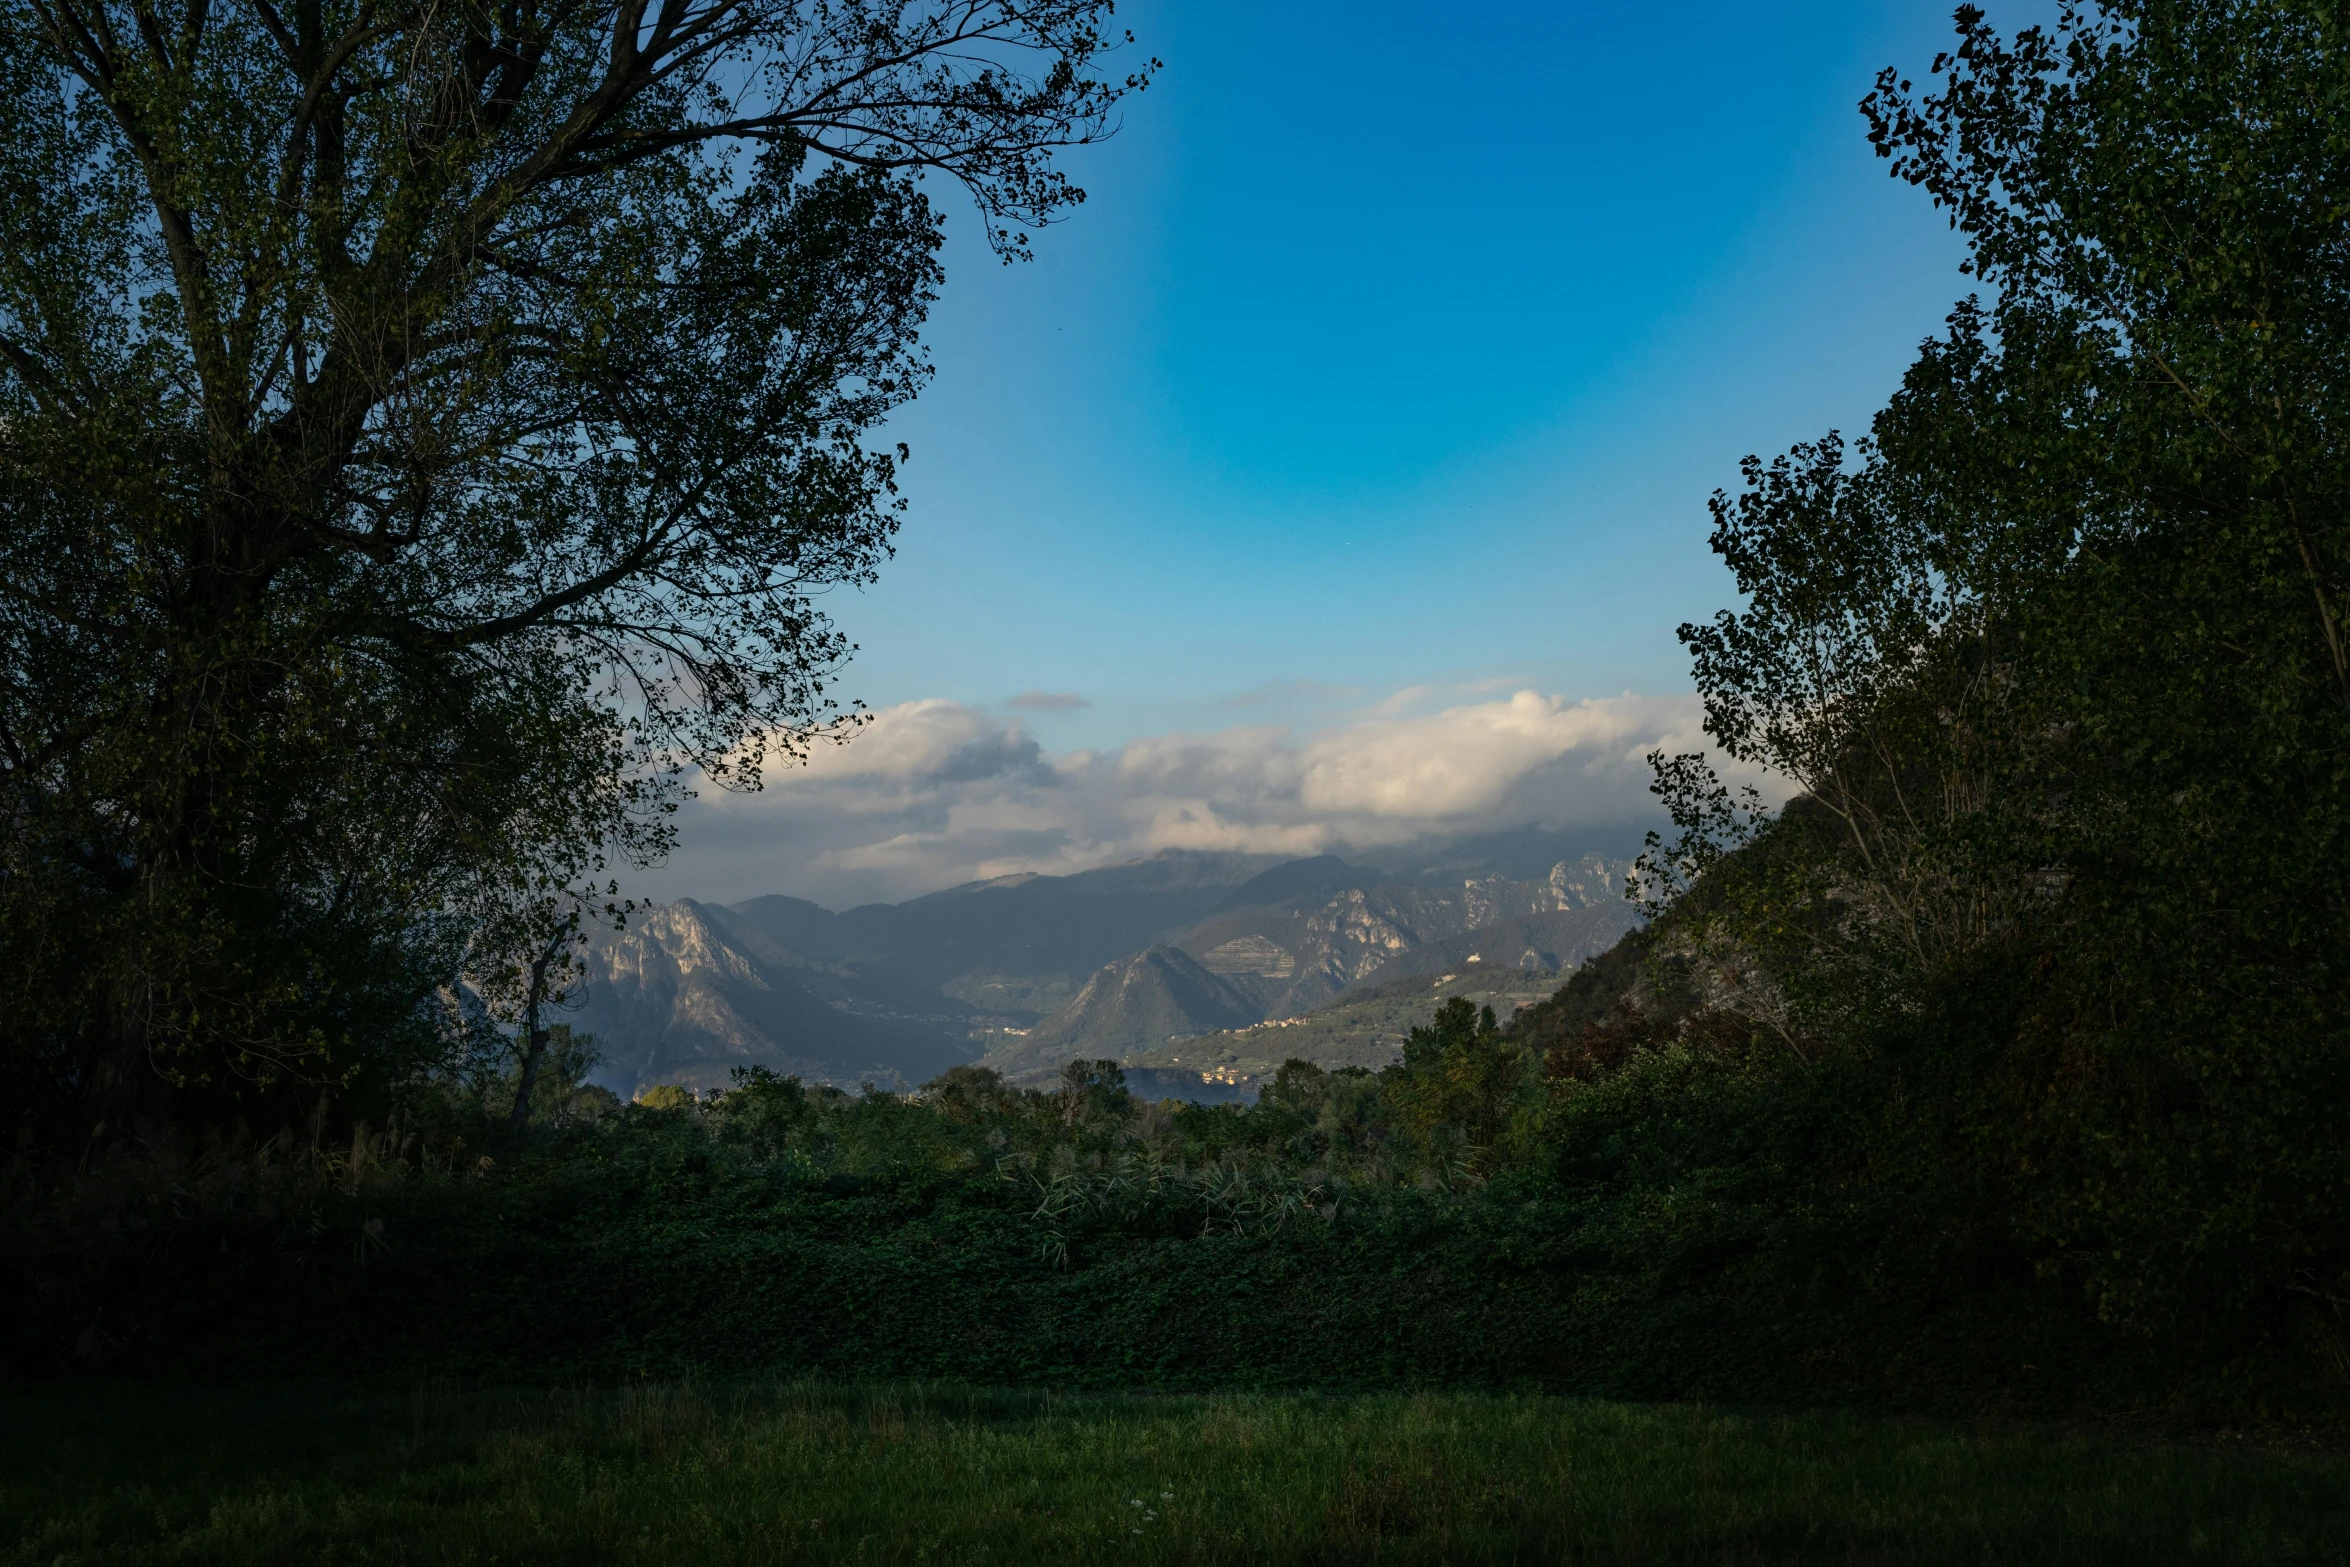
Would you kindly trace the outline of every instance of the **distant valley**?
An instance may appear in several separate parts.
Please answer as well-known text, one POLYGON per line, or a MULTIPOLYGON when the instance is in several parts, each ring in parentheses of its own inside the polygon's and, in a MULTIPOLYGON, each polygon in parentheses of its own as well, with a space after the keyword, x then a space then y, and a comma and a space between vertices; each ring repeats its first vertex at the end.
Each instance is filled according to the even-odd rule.
POLYGON ((1435 974, 1408 974, 1351 990, 1344 997, 1306 1015, 1188 1037, 1122 1058, 1131 1080, 1165 1085, 1185 1078, 1186 1097, 1224 1097, 1202 1093, 1193 1083, 1225 1084, 1238 1090, 1232 1097, 1253 1097, 1254 1088, 1289 1059, 1306 1060, 1324 1068, 1357 1067, 1376 1069, 1395 1061, 1411 1028, 1427 1024, 1443 1001, 1457 997, 1493 1009, 1505 1019, 1520 1007, 1545 999, 1564 981, 1560 971, 1514 968, 1480 962, 1435 974))
POLYGON ((1235 1029, 1282 1037, 1283 1054, 1373 1065, 1404 1015, 1432 1009, 1436 990, 1532 994, 1637 923, 1621 891, 1634 847, 1628 835, 1524 831, 1367 856, 1294 858, 1178 851, 1068 876, 1017 876, 959 887, 904 903, 836 911, 777 895, 720 907, 688 899, 642 911, 592 944, 568 1020, 601 1041, 600 1079, 625 1095, 656 1083, 722 1088, 736 1067, 760 1066, 837 1086, 911 1087, 958 1063, 984 1061, 1018 1083, 1046 1082, 1071 1058, 1117 1058, 1161 1078, 1186 1041, 1221 1035, 1227 1074, 1259 1052, 1231 1049, 1235 1029))

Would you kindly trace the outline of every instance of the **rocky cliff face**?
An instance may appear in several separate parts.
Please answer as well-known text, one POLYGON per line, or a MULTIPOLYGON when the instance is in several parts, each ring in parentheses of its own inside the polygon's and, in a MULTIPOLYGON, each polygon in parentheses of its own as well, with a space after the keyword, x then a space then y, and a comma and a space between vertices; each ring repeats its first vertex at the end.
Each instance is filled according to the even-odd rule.
POLYGON ((1358 872, 1354 884, 1333 890, 1323 884, 1275 901, 1220 910, 1175 943, 1248 994, 1269 1018, 1296 1017, 1379 975, 1408 971, 1395 966, 1410 954, 1504 921, 1543 921, 1496 940, 1487 961, 1529 968, 1556 968, 1579 959, 1587 942, 1580 922, 1553 918, 1596 909, 1609 911, 1589 923, 1619 933, 1631 923, 1620 892, 1629 862, 1592 853, 1575 862, 1558 861, 1543 880, 1514 880, 1497 876, 1464 879, 1456 888, 1376 882, 1358 872), (1561 941, 1573 954, 1561 960, 1561 941))
POLYGON ((625 928, 592 944, 572 1024, 597 1036, 605 1059, 597 1078, 626 1093, 663 1081, 704 1089, 726 1086, 733 1068, 757 1065, 814 1082, 911 1086, 976 1053, 949 1020, 877 1015, 838 993, 827 1000, 818 990, 839 990, 838 977, 750 931, 732 929, 724 913, 689 900, 644 911, 625 928))
POLYGON ((1394 957, 1343 993, 1341 1000, 1408 976, 1424 976, 1476 966, 1557 972, 1573 968, 1607 950, 1640 922, 1629 903, 1616 899, 1589 907, 1507 917, 1424 943, 1394 957))

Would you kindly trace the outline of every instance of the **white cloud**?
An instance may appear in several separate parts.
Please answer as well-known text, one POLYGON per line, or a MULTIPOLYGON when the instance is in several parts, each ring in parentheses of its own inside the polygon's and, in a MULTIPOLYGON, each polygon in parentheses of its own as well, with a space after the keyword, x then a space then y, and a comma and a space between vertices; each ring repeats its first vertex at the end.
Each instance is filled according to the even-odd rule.
POLYGON ((1363 723, 1316 739, 1307 747, 1300 799, 1315 814, 1383 819, 1440 820, 1488 813, 1503 802, 1528 774, 1574 754, 1584 758, 1583 772, 1608 771, 1639 759, 1675 726, 1675 705, 1628 697, 1575 703, 1522 690, 1505 700, 1453 707, 1431 715, 1363 723), (1626 739, 1637 741, 1629 757, 1623 753, 1626 739))
POLYGON ((1540 822, 1564 827, 1635 821, 1652 814, 1646 753, 1704 748, 1694 697, 1571 700, 1527 691, 1414 715, 1398 710, 1415 689, 1310 734, 1264 725, 1142 737, 1111 751, 1080 750, 1048 757, 1018 721, 939 698, 884 709, 847 745, 818 748, 805 766, 776 770, 762 792, 739 796, 708 790, 680 816, 681 846, 669 865, 643 879, 646 892, 727 900, 781 891, 832 904, 898 899, 968 880, 1022 871, 1067 872, 1175 848, 1302 854, 1540 822))
POLYGON ((1404 713, 1421 704, 1430 694, 1433 688, 1424 684, 1402 687, 1369 710, 1375 714, 1383 715, 1404 713))

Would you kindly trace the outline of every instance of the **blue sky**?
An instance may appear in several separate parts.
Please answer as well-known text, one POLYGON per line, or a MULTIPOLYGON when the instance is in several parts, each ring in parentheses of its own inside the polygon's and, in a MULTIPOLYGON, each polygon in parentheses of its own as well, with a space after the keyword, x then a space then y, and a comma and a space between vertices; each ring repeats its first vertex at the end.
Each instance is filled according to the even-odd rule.
MULTIPOLYGON (((1029 770, 1242 727, 1302 753, 1324 733, 1533 692, 1554 700, 1685 697, 1690 683, 1673 628, 1724 603, 1730 585, 1705 547, 1707 494, 1734 481, 1739 456, 1865 423, 1965 286, 1945 221, 1871 154, 1856 105, 1883 64, 1921 75, 1950 34, 1947 4, 1440 5, 1129 1, 1119 17, 1167 67, 1113 141, 1071 160, 1092 199, 1019 266, 998 266, 951 192, 947 287, 927 334, 938 376, 888 433, 912 446, 907 527, 879 585, 826 605, 862 649, 839 689, 878 710, 956 710, 960 745, 1010 746, 1029 770), (1024 691, 1076 694, 1085 706, 1007 708, 1024 691)), ((912 844, 900 872, 827 878, 779 846, 827 814, 785 779, 752 817, 692 810, 663 891, 808 890, 831 899, 904 894, 977 870, 1060 868, 1180 839, 1024 826, 1030 838, 921 858, 955 837, 949 805, 868 829, 912 844)), ((1623 814, 1621 793, 1544 810, 1551 817, 1623 814)))

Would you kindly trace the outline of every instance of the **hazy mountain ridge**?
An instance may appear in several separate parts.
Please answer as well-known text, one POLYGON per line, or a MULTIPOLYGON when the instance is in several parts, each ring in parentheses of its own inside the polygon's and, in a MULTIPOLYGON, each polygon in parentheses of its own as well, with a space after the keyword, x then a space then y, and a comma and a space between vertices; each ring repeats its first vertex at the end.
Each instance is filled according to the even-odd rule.
POLYGON ((1331 855, 1295 859, 1179 851, 1071 876, 1019 876, 968 884, 905 903, 837 911, 775 895, 720 908, 689 900, 650 909, 592 944, 573 1022, 604 1042, 603 1080, 626 1093, 659 1081, 720 1087, 735 1066, 761 1065, 819 1082, 905 1087, 976 1056, 1024 1081, 1049 1077, 1069 1058, 1124 1058, 1164 1051, 1171 1040, 1299 1016, 1404 975, 1435 972, 1468 962, 1545 972, 1573 966, 1635 922, 1620 892, 1629 857, 1589 849, 1528 879, 1497 874, 1495 863, 1529 864, 1543 836, 1524 832, 1485 859, 1452 851, 1422 855, 1415 881, 1331 855), (1464 864, 1484 874, 1434 881, 1464 864))
MULTIPOLYGON (((1293 877, 1297 893, 1233 907, 1254 887, 1277 892, 1287 866, 1254 881, 1175 943, 1249 992, 1268 1018, 1297 1017, 1394 968, 1407 954, 1500 922, 1537 920, 1599 908, 1622 914, 1615 931, 1629 928, 1630 912, 1620 894, 1628 862, 1592 852, 1574 862, 1556 861, 1540 881, 1499 877, 1467 878, 1452 888, 1394 884, 1368 871, 1333 860, 1309 862, 1313 874, 1293 877)), ((1487 959, 1517 967, 1555 969, 1580 960, 1589 942, 1579 921, 1555 928, 1529 924, 1496 941, 1508 950, 1487 959)))
POLYGON ((1429 1023, 1443 1000, 1458 996, 1492 1008, 1506 1021, 1520 1008, 1547 999, 1563 981, 1560 973, 1477 963, 1434 976, 1421 972, 1362 986, 1304 1017, 1193 1036, 1124 1059, 1131 1080, 1138 1077, 1170 1085, 1186 1077, 1225 1087, 1240 1097, 1253 1098, 1261 1084, 1286 1060, 1301 1059, 1325 1069, 1355 1067, 1376 1070, 1397 1061, 1409 1030, 1429 1023))
POLYGON ((1351 1000, 1376 987, 1406 976, 1428 975, 1478 964, 1514 970, 1566 971, 1609 949, 1640 922, 1628 901, 1618 898, 1592 906, 1503 918, 1419 946, 1396 956, 1336 999, 1351 1000))
POLYGON ((732 905, 728 912, 792 951, 819 962, 842 964, 855 972, 937 990, 981 1010, 1040 1016, 1058 1006, 1098 967, 1190 927, 1256 875, 1282 862, 1278 856, 1170 851, 1146 860, 1058 877, 1027 875, 966 884, 895 905, 863 905, 837 914, 801 899, 771 896, 732 905))
POLYGON ((596 1034, 604 1053, 601 1079, 628 1091, 655 1082, 676 1082, 699 1088, 725 1086, 733 1067, 756 1065, 824 1082, 919 1082, 976 1053, 939 1019, 898 1017, 879 1009, 862 1010, 795 955, 764 941, 754 952, 716 910, 687 900, 642 911, 626 928, 590 944, 573 1027, 596 1034))
POLYGON ((1468 878, 1455 888, 1395 884, 1331 856, 1277 867, 1237 890, 1224 906, 1171 943, 1170 952, 1194 959, 1199 979, 1157 957, 1146 975, 1137 967, 1151 952, 1109 967, 1025 1037, 1006 1036, 986 1061, 1016 1080, 1037 1080, 1072 1057, 1122 1059, 1165 1052, 1184 1039, 1264 1022, 1295 1019, 1398 977, 1478 964, 1548 973, 1571 967, 1611 944, 1638 919, 1620 893, 1628 862, 1593 852, 1574 862, 1556 861, 1542 879, 1468 878), (1255 1012, 1235 1023, 1235 997, 1255 1012), (1225 982, 1220 991, 1200 983, 1208 977, 1225 982))
POLYGON ((1263 1013, 1246 993, 1178 947, 1155 946, 1097 970, 1069 1002, 1027 1034, 990 1053, 987 1061, 1012 1078, 1048 1076, 1074 1058, 1120 1058, 1158 1047, 1171 1037, 1242 1026, 1261 1021, 1263 1013))

